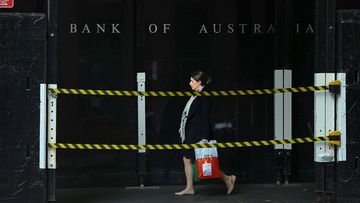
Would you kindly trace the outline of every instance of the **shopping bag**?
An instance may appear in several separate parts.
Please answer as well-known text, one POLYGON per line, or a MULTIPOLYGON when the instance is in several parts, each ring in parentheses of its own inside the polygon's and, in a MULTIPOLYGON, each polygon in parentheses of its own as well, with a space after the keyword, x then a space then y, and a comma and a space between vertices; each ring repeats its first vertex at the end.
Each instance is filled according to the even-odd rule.
POLYGON ((197 166, 196 168, 196 163, 194 163, 193 166, 193 180, 194 182, 198 182, 199 181, 198 177, 197 166))
MULTIPOLYGON (((217 149, 216 147, 212 148, 201 148, 195 149, 195 153, 196 163, 198 178, 199 180, 206 179, 221 178, 217 149)), ((216 141, 211 141, 208 143, 216 143, 216 141)))

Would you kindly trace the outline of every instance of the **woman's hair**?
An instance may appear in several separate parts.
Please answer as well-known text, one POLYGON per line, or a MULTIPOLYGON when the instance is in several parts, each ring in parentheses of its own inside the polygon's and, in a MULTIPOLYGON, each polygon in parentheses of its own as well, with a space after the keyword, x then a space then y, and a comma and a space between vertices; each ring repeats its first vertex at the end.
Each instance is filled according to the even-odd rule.
POLYGON ((202 71, 197 71, 193 73, 192 72, 191 76, 194 80, 199 81, 201 81, 201 85, 204 86, 209 85, 211 82, 211 77, 209 75, 202 71))

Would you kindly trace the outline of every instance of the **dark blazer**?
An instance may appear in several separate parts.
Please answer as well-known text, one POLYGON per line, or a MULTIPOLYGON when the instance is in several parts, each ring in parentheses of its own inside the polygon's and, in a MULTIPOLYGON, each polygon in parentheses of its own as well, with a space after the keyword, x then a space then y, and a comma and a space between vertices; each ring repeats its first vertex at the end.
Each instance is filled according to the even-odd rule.
POLYGON ((184 143, 196 143, 202 140, 202 139, 206 139, 210 140, 212 137, 210 119, 210 98, 205 96, 197 96, 191 104, 187 119, 185 129, 185 139, 184 143))

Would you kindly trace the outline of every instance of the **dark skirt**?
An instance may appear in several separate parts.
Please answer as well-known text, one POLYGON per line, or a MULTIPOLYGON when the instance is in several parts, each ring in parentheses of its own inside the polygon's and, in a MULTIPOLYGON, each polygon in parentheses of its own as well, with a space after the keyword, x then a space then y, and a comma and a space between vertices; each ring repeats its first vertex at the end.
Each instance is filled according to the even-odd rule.
MULTIPOLYGON (((194 149, 182 149, 181 151, 181 155, 186 158, 189 159, 191 159, 192 163, 196 162, 195 161, 195 153, 194 149)), ((189 139, 185 138, 184 142, 182 143, 185 144, 191 144, 189 140, 188 142, 189 139)))
POLYGON ((194 149, 182 149, 181 151, 181 155, 186 158, 189 159, 191 159, 192 163, 196 162, 195 161, 195 154, 194 149))

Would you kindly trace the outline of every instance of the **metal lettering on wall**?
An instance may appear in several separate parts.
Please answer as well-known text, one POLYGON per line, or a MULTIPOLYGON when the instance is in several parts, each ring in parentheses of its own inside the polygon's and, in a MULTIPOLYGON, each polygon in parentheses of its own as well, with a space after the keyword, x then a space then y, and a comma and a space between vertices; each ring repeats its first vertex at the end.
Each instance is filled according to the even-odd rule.
MULTIPOLYGON (((256 34, 275 34, 280 31, 272 24, 260 24, 256 23, 254 24, 242 23, 236 24, 232 23, 228 24, 223 24, 209 23, 198 25, 198 30, 186 30, 189 32, 196 34, 220 34, 224 33, 229 34, 249 34, 247 33, 256 34)), ((83 24, 75 23, 69 23, 69 33, 72 34, 104 34, 102 33, 120 34, 127 31, 119 31, 120 23, 97 23, 93 24, 87 23, 83 24)), ((156 34, 167 34, 174 31, 177 26, 169 23, 158 24, 150 23, 146 28, 147 33, 156 34)), ((305 24, 297 23, 292 26, 294 33, 299 34, 314 34, 314 29, 312 24, 305 24)))

